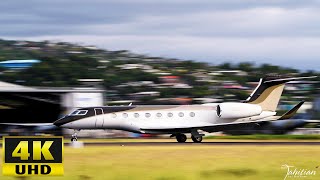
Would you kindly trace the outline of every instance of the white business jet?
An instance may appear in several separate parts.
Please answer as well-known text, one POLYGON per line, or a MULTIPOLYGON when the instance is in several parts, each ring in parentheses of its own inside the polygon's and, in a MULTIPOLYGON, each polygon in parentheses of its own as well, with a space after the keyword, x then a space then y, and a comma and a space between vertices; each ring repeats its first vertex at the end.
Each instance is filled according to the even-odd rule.
POLYGON ((232 102, 214 103, 199 105, 151 105, 135 106, 131 105, 127 106, 110 106, 83 108, 77 110, 53 123, 56 126, 64 128, 74 129, 75 133, 72 136, 72 141, 77 141, 77 132, 83 129, 110 129, 121 130, 145 134, 171 134, 171 137, 176 137, 176 140, 181 143, 186 142, 187 138, 186 134, 191 133, 191 137, 194 142, 201 142, 204 135, 198 131, 213 132, 240 129, 248 125, 260 125, 266 122, 288 119, 287 114, 283 116, 276 116, 276 109, 278 104, 286 82, 316 77, 302 77, 292 78, 270 77, 260 78, 258 86, 244 102, 232 102))

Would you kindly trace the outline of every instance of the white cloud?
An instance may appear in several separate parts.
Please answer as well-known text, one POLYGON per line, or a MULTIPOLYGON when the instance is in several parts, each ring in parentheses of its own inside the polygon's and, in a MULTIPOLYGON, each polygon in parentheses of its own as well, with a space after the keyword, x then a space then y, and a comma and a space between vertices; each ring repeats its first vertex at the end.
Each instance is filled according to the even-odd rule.
POLYGON ((83 29, 87 32, 91 32, 95 34, 124 35, 179 35, 227 37, 257 37, 255 36, 263 37, 310 36, 320 36, 320 13, 319 9, 311 8, 294 9, 272 8, 255 8, 252 9, 225 11, 204 12, 192 13, 172 14, 174 15, 141 16, 134 18, 131 22, 108 24, 102 24, 90 25, 83 29))
POLYGON ((61 40, 73 42, 86 42, 87 45, 97 45, 100 47, 112 50, 128 49, 138 53, 176 58, 199 60, 215 64, 221 63, 227 60, 232 62, 247 61, 251 61, 258 64, 265 63, 269 63, 302 69, 311 69, 318 70, 320 66, 318 62, 320 45, 320 38, 299 37, 267 38, 254 37, 250 38, 224 38, 214 37, 210 38, 206 37, 178 36, 174 37, 162 36, 144 36, 142 39, 141 36, 93 36, 88 35, 84 36, 44 36, 35 38, 31 38, 31 40, 44 40, 48 39, 55 40, 61 40))

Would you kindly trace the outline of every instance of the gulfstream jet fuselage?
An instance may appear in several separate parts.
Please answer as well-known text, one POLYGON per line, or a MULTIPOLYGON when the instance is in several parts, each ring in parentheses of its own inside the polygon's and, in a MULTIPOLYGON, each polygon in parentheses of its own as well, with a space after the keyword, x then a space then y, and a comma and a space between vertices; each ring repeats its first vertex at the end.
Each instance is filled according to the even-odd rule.
MULTIPOLYGON (((241 128, 249 124, 254 124, 259 125, 266 122, 284 119, 283 117, 279 118, 275 118, 276 108, 280 99, 285 83, 292 80, 310 78, 312 77, 290 78, 272 78, 269 77, 261 79, 259 84, 245 102, 229 102, 212 104, 194 105, 159 105, 137 106, 109 106, 99 107, 81 108, 58 120, 53 124, 60 127, 77 130, 86 129, 113 129, 122 130, 139 133, 156 134, 171 134, 176 137, 178 142, 186 142, 186 133, 191 133, 192 141, 201 143, 203 134, 198 133, 199 130, 210 132, 214 132, 241 128)), ((78 140, 75 133, 72 138, 72 142, 78 140)))

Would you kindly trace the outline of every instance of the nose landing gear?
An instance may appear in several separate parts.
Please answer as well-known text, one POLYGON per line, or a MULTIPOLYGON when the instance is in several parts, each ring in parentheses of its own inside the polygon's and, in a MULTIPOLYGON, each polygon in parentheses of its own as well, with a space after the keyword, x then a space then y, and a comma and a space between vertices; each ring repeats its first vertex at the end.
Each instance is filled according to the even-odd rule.
POLYGON ((80 133, 80 130, 74 130, 74 134, 73 132, 71 139, 71 142, 74 142, 78 140, 77 135, 79 131, 80 133))

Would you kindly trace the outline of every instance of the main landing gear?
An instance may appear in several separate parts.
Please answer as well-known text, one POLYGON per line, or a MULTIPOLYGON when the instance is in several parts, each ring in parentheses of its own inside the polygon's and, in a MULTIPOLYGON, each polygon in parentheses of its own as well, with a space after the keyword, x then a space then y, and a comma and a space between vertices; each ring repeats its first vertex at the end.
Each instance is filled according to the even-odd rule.
POLYGON ((71 139, 71 142, 74 142, 78 140, 77 135, 80 130, 74 130, 74 134, 73 132, 71 139))
POLYGON ((183 134, 178 134, 176 135, 176 139, 179 143, 183 143, 186 142, 187 138, 187 136, 183 134))
MULTIPOLYGON (((187 138, 188 137, 184 134, 175 134, 177 135, 172 135, 171 137, 175 136, 177 141, 177 142, 182 143, 186 142, 187 138)), ((201 135, 199 136, 197 136, 191 135, 191 138, 193 142, 198 143, 202 142, 202 138, 203 139, 201 135)))
MULTIPOLYGON (((199 134, 199 132, 195 129, 193 130, 191 130, 191 138, 193 142, 198 143, 202 142, 202 138, 203 140, 202 136, 204 136, 204 134, 199 134)), ((173 134, 169 137, 174 137, 175 135, 177 142, 182 143, 186 142, 187 138, 188 137, 184 134, 180 133, 176 134, 173 134)))
POLYGON ((191 137, 193 141, 193 142, 198 143, 202 142, 202 136, 198 136, 196 137, 192 135, 191 137))
POLYGON ((204 134, 201 134, 197 131, 199 130, 193 129, 191 131, 191 140, 192 138, 193 142, 198 143, 202 142, 202 138, 203 140, 202 136, 204 136, 204 134))

